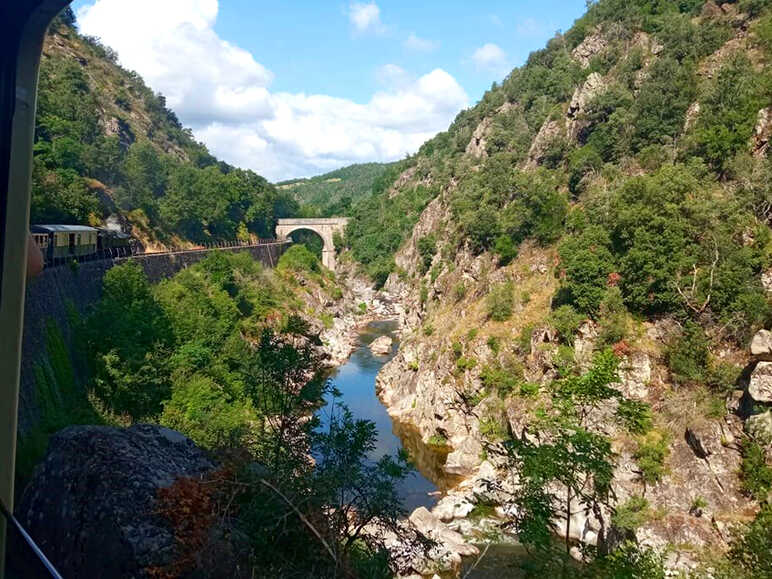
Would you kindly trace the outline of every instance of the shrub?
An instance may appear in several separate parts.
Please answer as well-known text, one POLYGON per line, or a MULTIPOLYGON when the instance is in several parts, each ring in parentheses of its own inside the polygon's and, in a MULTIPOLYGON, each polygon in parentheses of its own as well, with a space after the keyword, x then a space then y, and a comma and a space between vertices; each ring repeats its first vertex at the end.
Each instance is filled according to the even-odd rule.
POLYGON ((453 295, 456 301, 462 301, 466 295, 467 290, 465 285, 463 282, 459 282, 454 286, 453 291, 453 295))
POLYGON ((772 467, 766 463, 764 449, 757 443, 750 440, 745 440, 742 446, 742 454, 741 477, 743 490, 757 500, 762 502, 766 500, 772 488, 772 467))
POLYGON ((602 345, 611 345, 621 341, 626 337, 627 331, 627 321, 628 313, 623 301, 622 293, 617 286, 609 288, 600 305, 599 314, 599 338, 602 345))
POLYGON ((448 447, 448 439, 440 433, 436 433, 431 435, 427 441, 428 445, 438 447, 448 447))
POLYGON ((650 406, 647 403, 628 399, 623 399, 619 401, 616 413, 617 417, 626 429, 633 434, 645 434, 651 430, 652 426, 652 415, 650 406))
POLYGON ((517 338, 516 345, 517 351, 522 355, 529 355, 531 352, 531 344, 534 328, 532 324, 529 324, 522 329, 517 338))
POLYGON ((705 377, 708 364, 708 341, 701 327, 693 322, 687 320, 681 335, 673 340, 668 346, 666 353, 668 366, 674 378, 677 383, 692 382, 701 382, 705 377))
POLYGON ((506 368, 498 364, 494 365, 487 365, 481 370, 480 377, 482 383, 486 389, 496 391, 501 398, 505 398, 511 393, 516 391, 523 377, 522 367, 517 366, 506 368))
POLYGON ((489 336, 486 343, 489 348, 494 355, 498 355, 500 351, 500 343, 499 339, 495 336, 489 336))
POLYGON ((436 250, 436 238, 433 234, 429 234, 418 239, 417 244, 417 250, 420 258, 419 267, 420 274, 425 274, 431 266, 436 250))
POLYGON ((498 257, 498 265, 503 266, 507 265, 517 257, 517 246, 509 235, 501 235, 495 240, 494 250, 498 257))
POLYGON ((295 244, 286 250, 280 258, 277 265, 277 270, 284 271, 319 273, 321 270, 321 264, 317 257, 302 244, 295 244))
POLYGON ((615 271, 615 260, 609 249, 611 242, 607 232, 599 227, 593 226, 587 228, 578 236, 569 238, 561 243, 558 250, 565 275, 561 281, 561 289, 566 295, 567 301, 575 306, 578 311, 592 315, 596 313, 606 293, 606 285, 609 274, 615 271))
POLYGON ((573 344, 575 334, 582 322, 584 318, 574 310, 573 306, 567 305, 562 305, 550 313, 549 322, 557 332, 562 342, 569 345, 573 344))
POLYGON ((669 439, 665 433, 658 431, 652 431, 638 440, 638 447, 633 456, 636 459, 641 470, 641 478, 645 483, 654 484, 660 481, 666 472, 665 462, 669 453, 669 439))
POLYGON ((456 367, 459 371, 464 372, 472 369, 476 366, 477 362, 474 358, 461 356, 463 357, 458 358, 456 362, 456 367))
POLYGON ((747 579, 772 576, 772 551, 769 547, 772 543, 772 505, 764 504, 752 523, 741 531, 736 533, 729 552, 728 558, 736 567, 730 569, 727 577, 737 577, 737 566, 747 573, 747 579))
POLYGON ((486 304, 488 315, 493 321, 504 321, 508 319, 512 316, 514 304, 514 286, 512 282, 507 282, 493 287, 486 298, 486 304))
POLYGON ((646 498, 637 496, 632 496, 624 503, 617 506, 612 517, 612 522, 615 527, 627 531, 634 532, 649 519, 649 503, 646 498))

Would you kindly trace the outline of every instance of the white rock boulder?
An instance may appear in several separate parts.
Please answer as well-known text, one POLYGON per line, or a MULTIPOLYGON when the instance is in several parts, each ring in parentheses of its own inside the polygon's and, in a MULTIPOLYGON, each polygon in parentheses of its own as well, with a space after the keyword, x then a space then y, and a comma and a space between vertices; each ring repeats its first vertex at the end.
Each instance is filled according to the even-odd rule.
POLYGON ((390 354, 392 348, 393 340, 389 335, 385 335, 377 338, 370 344, 370 349, 373 354, 379 356, 385 356, 390 354))
POLYGON ((748 389, 748 393, 755 402, 768 403, 772 403, 772 362, 761 361, 757 364, 756 368, 752 372, 748 389))
POLYGON ((759 356, 772 355, 772 333, 768 330, 762 329, 755 334, 752 340, 750 348, 752 355, 759 356))

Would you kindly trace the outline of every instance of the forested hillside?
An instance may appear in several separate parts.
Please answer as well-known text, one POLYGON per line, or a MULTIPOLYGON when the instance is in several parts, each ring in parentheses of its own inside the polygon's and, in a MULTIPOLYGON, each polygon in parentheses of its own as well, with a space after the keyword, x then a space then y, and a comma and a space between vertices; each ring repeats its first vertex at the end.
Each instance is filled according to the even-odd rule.
POLYGON ((393 164, 383 163, 365 163, 352 165, 321 175, 310 178, 284 181, 276 184, 278 189, 291 193, 294 199, 303 205, 307 213, 317 214, 321 216, 342 216, 347 215, 351 208, 352 204, 369 195, 380 179, 388 180, 390 175, 389 171, 393 164))
POLYGON ((108 219, 119 224, 147 246, 178 245, 249 236, 272 237, 274 218, 297 213, 297 202, 252 171, 233 168, 212 156, 166 105, 164 97, 152 91, 137 74, 119 67, 116 54, 97 40, 78 34, 72 13, 68 8, 53 22, 46 40, 41 64, 34 155, 32 212, 32 223, 75 223, 102 224, 108 219))
POLYGON ((760 577, 770 575, 769 494, 772 487, 772 398, 763 386, 772 350, 761 345, 772 320, 771 165, 768 145, 772 128, 772 4, 767 0, 730 2, 601 0, 589 3, 587 13, 489 90, 476 106, 459 114, 449 129, 424 144, 416 155, 395 165, 396 178, 353 206, 346 241, 351 256, 381 285, 400 298, 406 308, 400 354, 379 376, 380 395, 393 416, 418 428, 425 442, 447 448, 446 472, 467 477, 470 490, 457 489, 446 506, 496 505, 523 543, 542 555, 544 576, 563 576, 567 569, 550 536, 560 535, 567 553, 582 543, 605 548, 620 535, 660 553, 661 559, 638 558, 638 577, 662 577, 662 564, 690 576, 760 577))

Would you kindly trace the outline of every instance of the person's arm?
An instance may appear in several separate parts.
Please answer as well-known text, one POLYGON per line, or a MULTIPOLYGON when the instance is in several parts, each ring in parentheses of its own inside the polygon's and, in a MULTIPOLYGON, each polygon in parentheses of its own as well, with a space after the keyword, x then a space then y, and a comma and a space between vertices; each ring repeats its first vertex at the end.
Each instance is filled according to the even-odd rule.
POLYGON ((28 244, 27 253, 27 270, 26 274, 28 279, 37 276, 43 269, 44 265, 44 261, 42 253, 39 247, 30 233, 27 243, 28 244))

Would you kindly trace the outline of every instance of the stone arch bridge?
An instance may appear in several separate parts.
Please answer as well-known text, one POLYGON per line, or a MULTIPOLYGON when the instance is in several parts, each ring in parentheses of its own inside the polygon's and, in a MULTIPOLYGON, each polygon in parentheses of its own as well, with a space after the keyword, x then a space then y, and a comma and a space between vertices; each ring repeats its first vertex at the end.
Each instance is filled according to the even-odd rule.
POLYGON ((336 232, 342 234, 348 222, 348 218, 337 217, 335 218, 294 218, 278 219, 276 229, 276 237, 280 240, 287 239, 293 232, 304 229, 312 231, 319 235, 323 241, 322 260, 323 265, 334 271, 336 263, 333 236, 336 232))

